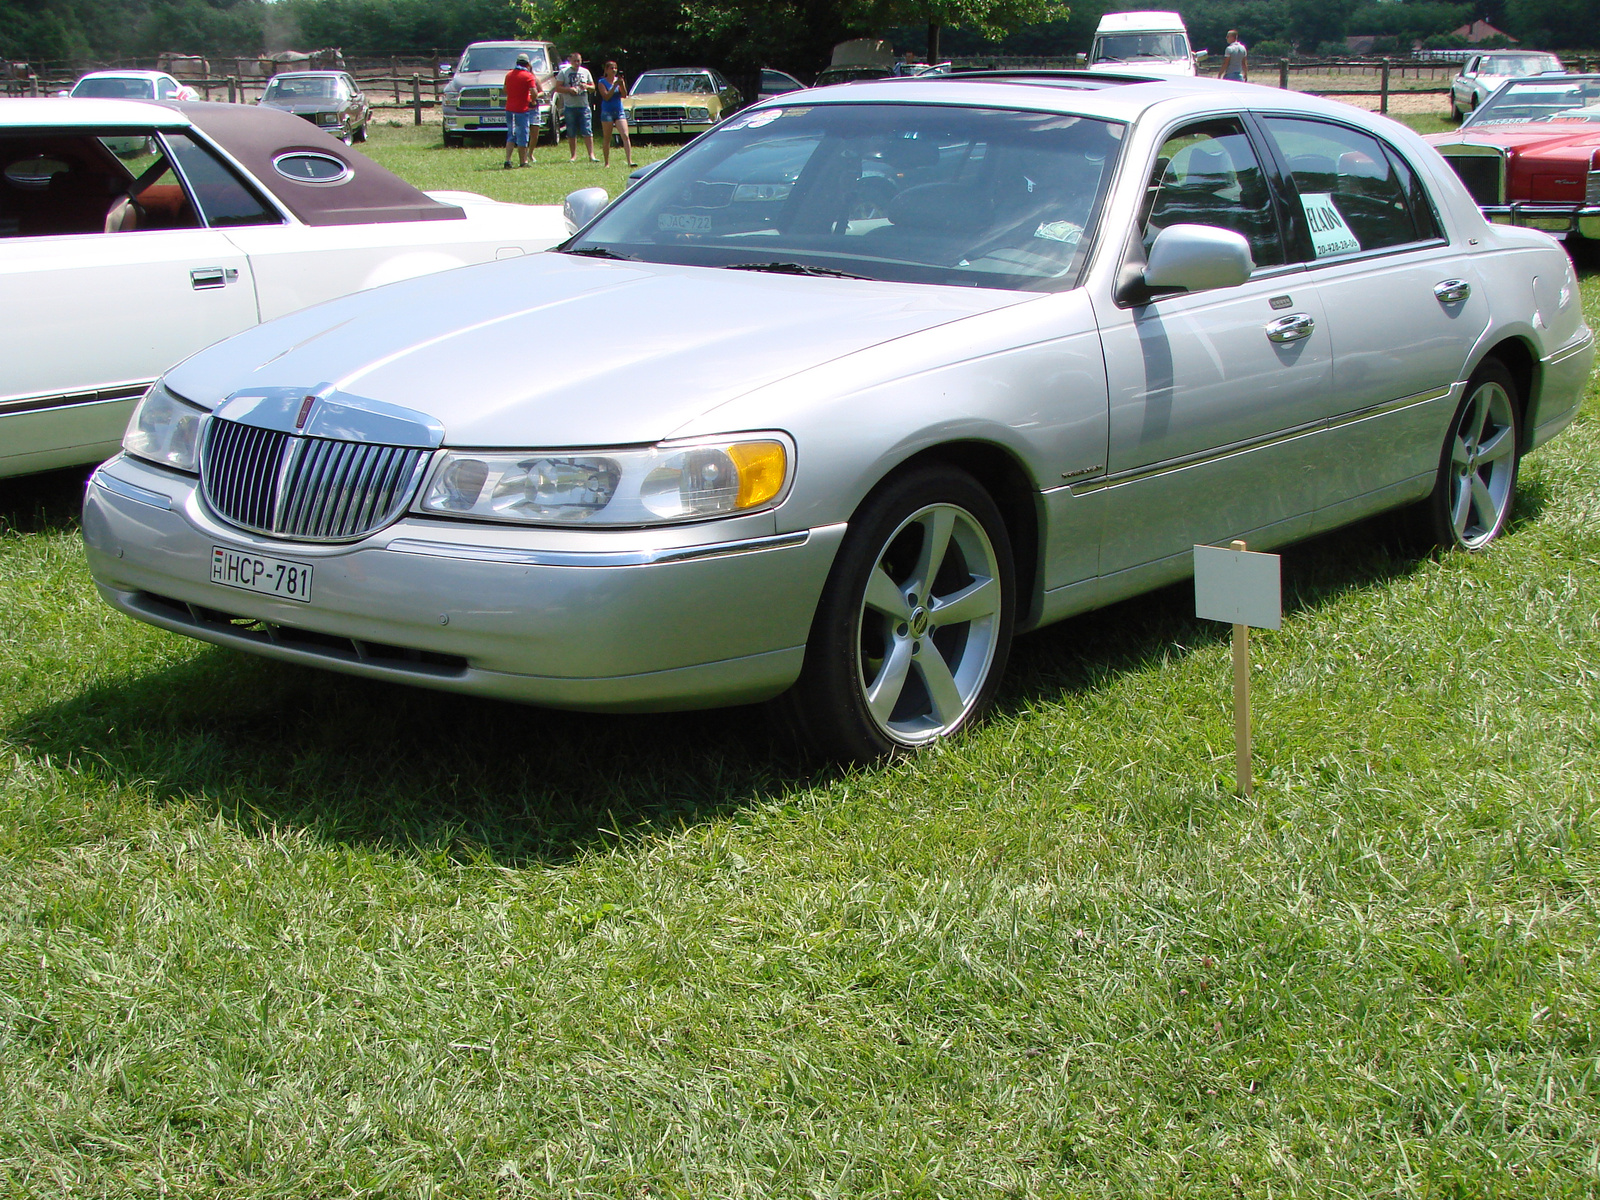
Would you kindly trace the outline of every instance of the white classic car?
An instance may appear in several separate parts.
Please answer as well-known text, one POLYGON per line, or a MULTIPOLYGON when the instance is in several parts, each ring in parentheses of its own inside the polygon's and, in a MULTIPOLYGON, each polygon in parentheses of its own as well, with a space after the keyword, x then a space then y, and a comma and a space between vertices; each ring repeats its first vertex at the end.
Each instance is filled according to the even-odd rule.
POLYGON ((465 193, 424 193, 290 113, 227 104, 163 104, 94 99, 14 99, 0 104, 0 382, 0 477, 95 461, 115 451, 134 401, 164 369, 218 339, 317 302, 408 277, 544 249, 565 235, 558 207, 503 204, 465 193), (117 155, 131 144, 141 150, 131 159, 117 155))
POLYGON ((963 728, 996 690, 1013 634, 1186 577, 1195 545, 1242 538, 1262 550, 1397 507, 1427 541, 1474 551, 1489 546, 1511 517, 1520 458, 1574 419, 1594 353, 1570 261, 1545 233, 1488 224, 1452 170, 1410 129, 1330 100, 1216 80, 1002 72, 873 82, 795 93, 734 114, 608 205, 597 188, 567 198, 576 232, 558 251, 409 282, 293 315, 197 354, 154 386, 130 425, 123 455, 101 466, 88 489, 82 524, 91 572, 108 602, 143 621, 229 647, 374 678, 573 708, 661 710, 775 699, 821 752, 855 760, 925 744, 963 728), (523 347, 553 337, 563 354, 530 374, 523 347))

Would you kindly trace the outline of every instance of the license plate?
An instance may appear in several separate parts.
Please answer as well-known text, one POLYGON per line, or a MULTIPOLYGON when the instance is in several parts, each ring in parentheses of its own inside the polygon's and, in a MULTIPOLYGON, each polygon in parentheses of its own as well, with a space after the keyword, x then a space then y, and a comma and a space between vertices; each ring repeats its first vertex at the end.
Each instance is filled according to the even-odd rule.
POLYGON ((269 557, 239 552, 214 546, 211 569, 211 582, 270 596, 307 603, 311 601, 312 566, 269 557))
POLYGON ((479 126, 504 126, 505 122, 504 118, 497 118, 479 117, 479 126))

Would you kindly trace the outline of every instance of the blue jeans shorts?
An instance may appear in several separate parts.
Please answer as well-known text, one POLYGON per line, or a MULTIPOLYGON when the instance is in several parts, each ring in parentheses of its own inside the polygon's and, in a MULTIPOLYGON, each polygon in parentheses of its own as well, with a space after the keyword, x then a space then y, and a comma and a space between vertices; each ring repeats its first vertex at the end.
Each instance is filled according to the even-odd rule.
POLYGON ((566 132, 568 137, 581 136, 592 136, 592 116, 590 107, 586 104, 580 104, 563 108, 566 122, 566 132))
POLYGON ((507 146, 527 147, 530 139, 530 123, 531 113, 526 111, 520 112, 514 112, 508 111, 507 140, 507 146))

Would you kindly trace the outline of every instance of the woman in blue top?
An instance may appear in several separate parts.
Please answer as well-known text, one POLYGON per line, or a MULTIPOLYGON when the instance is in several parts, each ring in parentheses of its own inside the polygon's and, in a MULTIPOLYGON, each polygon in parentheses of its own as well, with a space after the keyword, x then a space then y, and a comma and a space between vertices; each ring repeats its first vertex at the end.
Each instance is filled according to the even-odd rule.
POLYGON ((600 100, 599 111, 602 128, 602 137, 604 165, 609 166, 613 127, 620 135, 628 166, 633 167, 631 144, 623 100, 629 93, 625 78, 621 76, 614 60, 609 60, 604 63, 603 73, 596 85, 600 100))

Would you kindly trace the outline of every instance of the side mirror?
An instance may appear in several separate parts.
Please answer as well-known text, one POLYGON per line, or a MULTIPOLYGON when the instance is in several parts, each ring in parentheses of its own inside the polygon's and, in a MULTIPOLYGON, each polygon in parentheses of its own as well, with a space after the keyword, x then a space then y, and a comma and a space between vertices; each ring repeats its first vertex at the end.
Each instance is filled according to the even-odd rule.
POLYGON ((605 189, 598 187, 589 187, 572 192, 565 199, 563 206, 563 213, 568 233, 573 234, 588 224, 609 203, 609 196, 605 189))
POLYGON ((1143 277, 1144 286, 1153 291, 1178 290, 1191 292, 1239 286, 1248 280, 1255 267, 1247 238, 1235 232, 1207 225, 1175 224, 1160 231, 1149 251, 1143 277))
POLYGON ((624 188, 634 186, 656 170, 667 160, 660 159, 655 161, 642 164, 633 170, 628 177, 628 181, 624 188))

